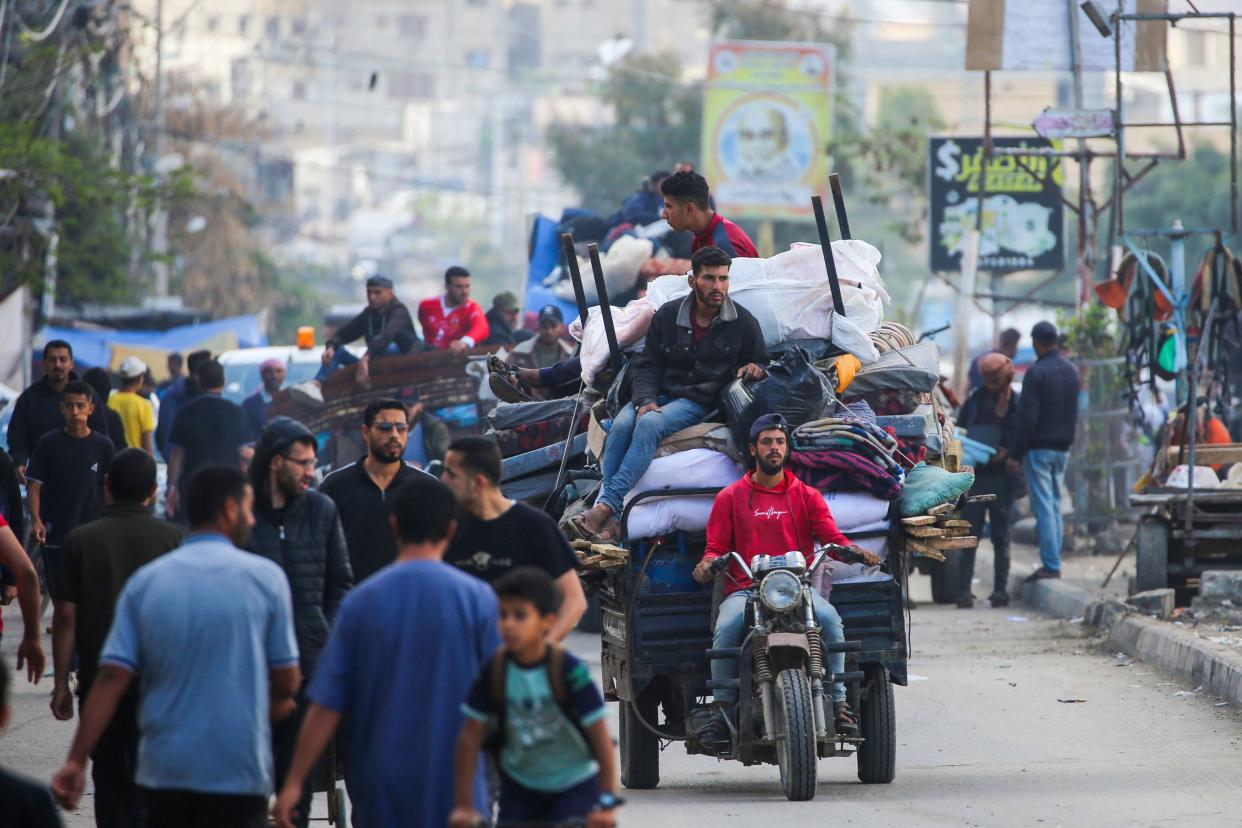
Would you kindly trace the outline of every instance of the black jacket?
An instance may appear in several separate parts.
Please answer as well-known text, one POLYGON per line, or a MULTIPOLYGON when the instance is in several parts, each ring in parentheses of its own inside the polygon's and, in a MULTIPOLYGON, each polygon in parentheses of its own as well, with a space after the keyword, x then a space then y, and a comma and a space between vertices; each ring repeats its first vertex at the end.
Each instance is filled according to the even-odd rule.
POLYGON ((1077 368, 1056 350, 1042 356, 1026 371, 1019 407, 1020 431, 1021 442, 1016 457, 1032 449, 1049 449, 1068 452, 1075 439, 1080 383, 1077 368))
POLYGON ((484 346, 495 345, 512 346, 516 344, 513 327, 508 322, 504 315, 497 308, 491 308, 484 314, 489 324, 489 336, 480 344, 484 346))
POLYGON ((317 659, 326 643, 331 625, 345 595, 354 582, 343 533, 334 501, 319 492, 309 490, 279 511, 273 510, 265 497, 256 495, 255 514, 256 522, 247 549, 281 565, 290 583, 295 631, 304 679, 309 681, 317 659))
POLYGON ((645 347, 636 360, 632 396, 636 408, 655 402, 663 396, 675 399, 687 399, 709 408, 716 406, 720 392, 734 377, 738 368, 749 363, 767 362, 767 351, 762 331, 752 314, 728 297, 700 344, 694 346, 690 315, 693 311, 694 299, 692 294, 680 302, 667 302, 656 313, 647 334, 645 347))
MULTIPOLYGON (((15 403, 12 417, 7 430, 7 439, 10 453, 16 465, 23 467, 27 464, 39 439, 46 433, 64 427, 64 421, 59 409, 60 395, 44 377, 32 384, 23 391, 15 403)), ((95 392, 91 390, 94 409, 87 422, 90 429, 104 435, 110 435, 105 413, 106 407, 95 392)), ((70 382, 80 379, 72 371, 69 375, 70 382)))
POLYGON ((364 337, 369 354, 380 356, 389 345, 395 343, 402 354, 420 351, 418 335, 415 331, 411 315, 407 306, 395 300, 381 312, 373 311, 369 305, 354 318, 336 330, 326 344, 339 347, 347 344, 364 337))

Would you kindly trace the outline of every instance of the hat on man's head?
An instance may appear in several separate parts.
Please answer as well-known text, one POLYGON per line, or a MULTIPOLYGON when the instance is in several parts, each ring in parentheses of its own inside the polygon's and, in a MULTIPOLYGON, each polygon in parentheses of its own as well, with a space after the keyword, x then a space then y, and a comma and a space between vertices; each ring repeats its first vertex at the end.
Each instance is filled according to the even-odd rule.
POLYGON ((366 287, 370 288, 374 287, 392 290, 395 287, 393 281, 388 277, 380 274, 376 274, 368 278, 366 282, 366 287))
POLYGON ((749 442, 753 443, 757 442, 759 435, 765 431, 779 429, 788 436, 791 430, 788 420, 782 415, 778 413, 772 413, 759 416, 751 426, 749 434, 749 442))
POLYGON ((265 424, 260 441, 260 448, 271 453, 282 453, 294 443, 309 440, 315 442, 314 434, 298 420, 283 415, 273 417, 265 424))
POLYGON ((279 368, 282 369, 286 368, 286 364, 284 360, 275 357, 264 359, 259 366, 260 373, 266 370, 279 368))
POLYGON ((507 312, 517 312, 520 308, 517 297, 511 291, 505 291, 495 296, 493 303, 494 307, 507 312))
POLYGON ((118 372, 123 379, 129 380, 144 376, 148 369, 147 366, 139 357, 131 355, 123 360, 119 367, 118 372))
POLYGON ((538 320, 541 324, 545 319, 551 319, 563 324, 564 318, 561 308, 554 304, 547 304, 540 310, 538 320))

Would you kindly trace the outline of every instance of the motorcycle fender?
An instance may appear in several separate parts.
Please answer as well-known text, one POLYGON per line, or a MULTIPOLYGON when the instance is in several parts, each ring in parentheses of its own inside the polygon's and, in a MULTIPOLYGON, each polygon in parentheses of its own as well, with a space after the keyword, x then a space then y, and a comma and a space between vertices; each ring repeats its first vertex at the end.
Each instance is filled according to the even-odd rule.
POLYGON ((810 656, 810 650, 807 636, 803 633, 770 633, 767 637, 767 648, 769 652, 783 648, 794 648, 802 650, 806 655, 810 656))
POLYGON ((801 633, 769 633, 767 647, 774 675, 782 669, 791 668, 799 668, 810 661, 810 649, 806 635, 801 633))

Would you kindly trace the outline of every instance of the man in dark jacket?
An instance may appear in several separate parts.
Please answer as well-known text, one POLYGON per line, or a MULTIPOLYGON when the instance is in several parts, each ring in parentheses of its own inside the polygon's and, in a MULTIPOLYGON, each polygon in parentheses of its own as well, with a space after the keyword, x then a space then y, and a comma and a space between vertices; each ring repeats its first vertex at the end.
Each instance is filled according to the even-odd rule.
MULTIPOLYGON (((74 359, 71 345, 63 340, 51 340, 44 345, 42 361, 43 376, 24 390, 15 402, 12 417, 7 430, 8 447, 20 475, 24 475, 27 464, 40 438, 46 433, 63 428, 64 424, 60 409, 60 395, 67 383, 79 379, 74 372, 74 359)), ((92 390, 93 411, 88 419, 88 426, 93 431, 108 436, 109 432, 104 412, 106 403, 92 390)))
MULTIPOLYGON (((73 718, 74 706, 68 679, 71 653, 78 653, 78 697, 84 701, 97 675, 101 650, 114 618, 115 607, 126 581, 141 567, 181 545, 186 532, 181 526, 155 518, 149 509, 157 494, 157 470, 154 458, 141 449, 129 448, 117 453, 104 480, 109 505, 103 516, 70 532, 64 546, 63 594, 56 604, 53 619, 54 686, 51 708, 56 719, 66 721, 73 718)), ((143 824, 140 796, 135 784, 139 742, 137 687, 123 698, 92 754, 96 826, 127 826, 143 824)))
MULTIPOLYGON (((972 390, 959 411, 957 424, 970 438, 995 448, 996 452, 988 461, 975 467, 976 479, 970 494, 993 494, 996 500, 968 505, 963 514, 971 523, 972 535, 981 536, 986 523, 990 520, 994 562, 993 589, 989 599, 993 607, 1008 606, 1007 584, 1010 559, 1010 511, 1013 500, 1022 495, 1021 478, 1007 469, 1007 462, 1018 448, 1019 440, 1018 399, 1011 386, 1014 374, 1013 362, 1002 353, 993 352, 984 355, 977 361, 983 384, 972 390)), ((973 607, 971 589, 976 549, 958 550, 959 574, 957 604, 960 609, 973 607)))
POLYGON ((1061 497, 1069 450, 1075 439, 1080 383, 1077 369, 1059 352, 1057 328, 1049 322, 1041 321, 1034 326, 1031 336, 1038 361, 1026 372, 1019 408, 1021 443, 1015 459, 1021 461, 1039 536, 1041 567, 1032 574, 1031 579, 1059 578, 1064 527, 1061 511, 1061 497))
POLYGON ((364 386, 370 383, 369 365, 373 357, 420 352, 422 348, 408 308, 395 297, 393 281, 385 276, 375 274, 366 281, 367 307, 353 319, 335 331, 325 344, 321 368, 315 378, 292 387, 289 392, 303 403, 322 404, 321 383, 340 367, 356 365, 356 382, 364 386), (360 360, 343 347, 359 338, 365 339, 367 349, 360 360))
MULTIPOLYGON (((281 565, 290 583, 295 631, 303 680, 310 681, 338 609, 353 581, 344 536, 334 503, 329 497, 309 489, 315 479, 316 443, 314 436, 301 422, 280 415, 271 419, 264 429, 249 470, 255 496, 255 525, 246 548, 281 565)), ((273 725, 273 754, 275 763, 276 789, 282 787, 293 753, 304 706, 299 700, 298 710, 290 717, 273 725)), ((312 791, 305 791, 299 824, 306 825, 312 791)))
POLYGON ((668 302, 657 311, 646 336, 646 345, 635 362, 632 401, 614 418, 602 459, 604 486, 598 503, 573 521, 574 530, 585 537, 611 541, 619 538, 618 518, 626 495, 648 468, 661 439, 697 423, 717 405, 721 389, 736 377, 758 379, 765 375, 761 364, 767 361, 766 343, 755 317, 728 297, 730 257, 717 247, 705 247, 692 256, 691 294, 680 302, 668 302))
POLYGON ((489 333, 486 339, 480 344, 484 346, 493 345, 513 346, 518 342, 514 335, 519 328, 521 310, 517 297, 509 290, 494 296, 492 307, 485 314, 489 327, 489 333))

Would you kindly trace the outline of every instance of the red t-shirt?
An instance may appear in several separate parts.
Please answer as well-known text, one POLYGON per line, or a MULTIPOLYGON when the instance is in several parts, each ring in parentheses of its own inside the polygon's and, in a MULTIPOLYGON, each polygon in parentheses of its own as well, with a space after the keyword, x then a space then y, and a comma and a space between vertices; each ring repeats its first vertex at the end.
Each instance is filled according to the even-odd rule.
POLYGON ((455 341, 462 340, 470 347, 474 347, 487 338, 490 332, 490 326, 482 309, 476 302, 470 301, 451 309, 446 309, 441 297, 436 296, 422 301, 418 308, 418 319, 427 345, 436 349, 445 349, 455 341))
MULTIPOLYGON (((801 552, 810 564, 815 543, 849 546, 851 542, 839 530, 821 493, 796 478, 786 469, 784 483, 775 489, 767 489, 754 484, 753 471, 723 490, 716 497, 707 528, 707 540, 704 560, 710 560, 735 550, 748 565, 756 555, 779 555, 796 550, 801 552)), ((750 585, 734 561, 730 566, 725 592, 731 594, 750 585)))
POLYGON ((739 226, 715 213, 711 221, 703 233, 696 235, 692 242, 692 253, 704 247, 711 246, 719 247, 733 258, 757 258, 758 254, 754 244, 739 226))

